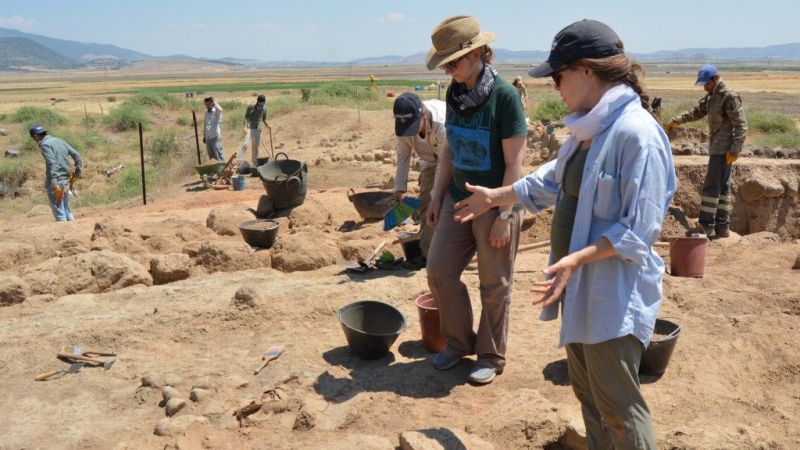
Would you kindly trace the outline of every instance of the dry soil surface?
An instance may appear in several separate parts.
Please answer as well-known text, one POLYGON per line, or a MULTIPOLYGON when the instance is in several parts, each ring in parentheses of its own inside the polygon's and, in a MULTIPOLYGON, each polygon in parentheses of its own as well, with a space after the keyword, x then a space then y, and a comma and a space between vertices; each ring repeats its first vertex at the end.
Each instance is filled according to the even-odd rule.
MULTIPOLYGON (((497 448, 582 448, 564 437, 569 426, 582 430, 579 406, 570 388, 564 350, 557 347, 559 322, 540 322, 529 290, 547 261, 547 249, 521 253, 517 258, 506 371, 488 386, 478 387, 466 383, 468 360, 447 373, 434 370, 422 343, 415 298, 426 289, 426 273, 401 270, 350 274, 334 261, 368 254, 381 240, 393 238, 377 223, 361 222, 346 197, 346 187, 361 188, 364 182, 387 183, 393 170, 391 140, 391 124, 386 113, 363 113, 359 127, 355 111, 335 126, 315 126, 315 117, 288 117, 277 123, 284 150, 308 163, 311 188, 304 205, 283 218, 276 248, 254 252, 242 245, 240 236, 214 233, 207 222, 213 210, 246 215, 244 207, 255 208, 263 191, 257 179, 249 179, 246 191, 188 191, 182 186, 155 195, 150 205, 80 211, 75 223, 54 224, 47 215, 14 218, 0 225, 1 278, 7 284, 20 279, 26 290, 23 302, 0 307, 0 410, 0 448, 232 448, 396 448, 399 433, 407 430, 444 428, 497 448), (383 359, 363 362, 349 351, 335 310, 363 298, 391 303, 405 315, 407 327, 383 359), (46 383, 33 380, 38 373, 68 367, 54 356, 76 345, 119 353, 110 370, 89 367, 46 383), (124 288, 125 273, 143 267, 146 275, 152 258, 176 254, 188 255, 187 278, 158 286, 137 278, 124 288), (160 387, 142 385, 171 385, 187 405, 167 419, 160 387), (263 351, 280 343, 287 351, 255 376, 263 351), (255 406, 237 419, 233 414, 253 401, 255 406), (88 277, 96 282, 73 283, 64 277, 88 277), (273 268, 279 266, 307 269, 287 272, 273 268)), ((664 301, 660 316, 678 318, 683 328, 666 374, 659 378, 643 377, 643 390, 654 418, 659 449, 800 448, 800 353, 795 336, 800 328, 800 271, 793 269, 800 245, 790 237, 764 232, 710 242, 704 278, 664 277, 664 301)), ((539 220, 528 217, 525 243, 547 238, 546 213, 539 220)), ((479 313, 477 271, 467 271, 463 277, 479 313)), ((403 253, 396 244, 388 247, 397 257, 403 253)), ((796 210, 789 209, 789 221, 797 219, 796 210)))

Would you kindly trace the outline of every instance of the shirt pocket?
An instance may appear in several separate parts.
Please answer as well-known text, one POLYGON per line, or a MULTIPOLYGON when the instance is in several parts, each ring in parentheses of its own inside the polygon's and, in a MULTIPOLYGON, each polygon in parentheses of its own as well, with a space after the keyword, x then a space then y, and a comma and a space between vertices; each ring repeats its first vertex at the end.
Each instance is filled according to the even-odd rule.
POLYGON ((619 176, 615 176, 601 172, 598 178, 597 185, 593 207, 593 212, 594 216, 607 220, 614 221, 618 220, 621 207, 620 183, 619 176))

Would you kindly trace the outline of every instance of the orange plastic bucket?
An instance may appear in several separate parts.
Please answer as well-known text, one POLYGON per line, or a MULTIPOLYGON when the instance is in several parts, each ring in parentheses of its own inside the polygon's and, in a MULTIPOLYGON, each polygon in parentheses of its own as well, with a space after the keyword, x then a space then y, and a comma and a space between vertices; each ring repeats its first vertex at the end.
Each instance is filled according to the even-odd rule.
POLYGON ((445 338, 442 336, 440 328, 440 321, 437 303, 432 293, 428 292, 416 298, 415 303, 418 308, 421 331, 424 345, 427 350, 432 353, 437 353, 444 349, 446 342, 445 338))
POLYGON ((670 243, 670 273, 674 276, 702 278, 704 276, 705 258, 708 241, 706 235, 699 235, 695 236, 674 238, 670 243))

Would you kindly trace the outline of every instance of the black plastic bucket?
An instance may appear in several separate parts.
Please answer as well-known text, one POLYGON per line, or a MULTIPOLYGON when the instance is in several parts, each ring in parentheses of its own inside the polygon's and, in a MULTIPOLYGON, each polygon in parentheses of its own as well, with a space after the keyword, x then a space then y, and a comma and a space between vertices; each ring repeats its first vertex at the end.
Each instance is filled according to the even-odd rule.
POLYGON ((383 219, 385 214, 394 207, 393 198, 395 193, 388 191, 372 191, 357 193, 350 187, 347 193, 349 199, 354 206, 360 216, 364 219, 383 219))
POLYGON ((654 336, 646 350, 643 351, 641 359, 639 373, 644 375, 661 376, 665 372, 681 331, 681 327, 678 321, 674 319, 657 319, 654 331, 654 336))
POLYGON ((308 171, 307 165, 301 161, 288 159, 286 153, 278 153, 275 159, 263 165, 258 167, 258 172, 267 193, 271 199, 276 210, 288 209, 301 205, 304 201, 307 193, 308 171), (286 159, 277 159, 278 155, 283 155, 286 159))
POLYGON ((253 247, 263 248, 267 249, 271 248, 275 241, 279 230, 279 223, 273 220, 266 219, 262 220, 252 220, 243 222, 239 224, 240 233, 247 244, 253 247))
POLYGON ((400 243, 406 260, 412 260, 420 256, 421 256, 420 239, 416 239, 400 243))
POLYGON ((346 305, 337 311, 337 318, 341 325, 350 348, 360 357, 364 359, 377 359, 388 353, 391 346, 397 338, 406 328, 405 319, 401 312, 392 306, 379 301, 365 300, 346 305))

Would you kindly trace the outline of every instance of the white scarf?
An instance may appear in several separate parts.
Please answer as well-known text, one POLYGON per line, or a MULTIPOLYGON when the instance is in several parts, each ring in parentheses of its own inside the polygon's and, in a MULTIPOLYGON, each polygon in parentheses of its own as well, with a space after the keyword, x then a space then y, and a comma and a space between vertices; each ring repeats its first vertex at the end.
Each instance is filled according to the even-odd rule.
POLYGON ((632 88, 625 84, 619 84, 606 91, 597 104, 588 112, 570 114, 564 118, 564 123, 570 131, 570 136, 559 150, 558 161, 556 165, 556 179, 560 184, 563 180, 566 163, 582 141, 591 139, 609 126, 608 119, 611 113, 617 109, 623 104, 627 104, 633 96, 639 97, 632 88))

